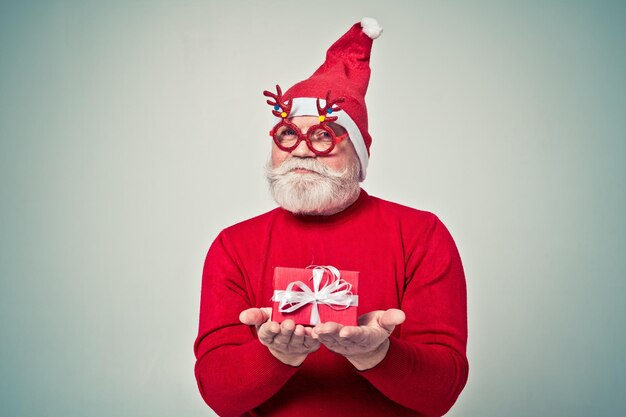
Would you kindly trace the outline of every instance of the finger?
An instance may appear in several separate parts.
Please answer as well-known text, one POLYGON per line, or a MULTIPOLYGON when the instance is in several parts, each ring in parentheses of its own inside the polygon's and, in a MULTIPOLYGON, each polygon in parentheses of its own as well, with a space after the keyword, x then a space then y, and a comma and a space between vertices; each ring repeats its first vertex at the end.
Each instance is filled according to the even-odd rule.
POLYGON ((294 330, 294 336, 303 337, 305 336, 306 332, 305 327, 299 324, 297 324, 294 330))
POLYGON ((320 343, 325 345, 328 347, 335 346, 339 344, 340 344, 340 339, 338 335, 333 333, 334 334, 320 334, 315 337, 315 339, 319 341, 320 343))
POLYGON ((383 314, 379 319, 379 325, 389 332, 392 332, 397 325, 401 324, 405 321, 406 317, 405 313, 401 310, 397 309, 388 309, 383 314))
POLYGON ((303 346, 310 352, 314 352, 314 351, 318 350, 321 345, 319 340, 314 339, 310 336, 305 334, 303 342, 303 346))
POLYGON ((338 334, 341 329, 343 325, 333 322, 328 322, 324 323, 321 323, 315 326, 312 331, 312 337, 317 338, 317 336, 324 334, 328 335, 331 334, 338 334))
POLYGON ((304 332, 305 332, 303 344, 306 349, 310 352, 313 352, 318 350, 321 345, 320 341, 314 338, 313 335, 313 328, 308 326, 304 327, 303 325, 304 332))
POLYGON ((362 337, 365 330, 366 330, 365 326, 345 326, 339 331, 338 336, 341 338, 352 339, 356 339, 362 337))
POLYGON ((280 328, 279 332, 274 339, 274 344, 284 345, 288 345, 291 339, 296 326, 293 320, 289 319, 284 321, 280 324, 280 328))
POLYGON ((305 336, 305 331, 303 326, 301 325, 296 325, 295 329, 293 331, 289 344, 294 347, 302 347, 304 342, 305 336))
POLYGON ((257 332, 259 340, 264 344, 269 345, 273 343, 275 338, 280 332, 280 327, 278 323, 274 322, 267 322, 260 326, 257 332))
POLYGON ((264 323, 270 319, 271 310, 270 308, 269 312, 267 308, 250 308, 241 312, 239 316, 239 320, 244 324, 249 325, 253 325, 258 326, 264 323))

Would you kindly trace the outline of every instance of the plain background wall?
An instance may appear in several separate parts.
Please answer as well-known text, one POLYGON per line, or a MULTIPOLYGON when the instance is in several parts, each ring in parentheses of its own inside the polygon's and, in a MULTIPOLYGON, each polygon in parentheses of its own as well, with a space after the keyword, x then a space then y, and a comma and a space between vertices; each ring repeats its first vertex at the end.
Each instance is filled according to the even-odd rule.
POLYGON ((284 88, 310 75, 322 61, 327 47, 363 16, 375 16, 386 29, 374 45, 368 102, 373 143, 369 175, 363 187, 373 195, 437 213, 455 236, 465 265, 468 285, 470 379, 450 417, 614 416, 626 413, 625 304, 626 193, 624 159, 626 155, 626 2, 540 1, 394 2, 346 1, 224 1, 0 2, 0 416, 212 416, 200 397, 194 381, 192 345, 196 332, 202 262, 213 237, 224 227, 272 208, 262 171, 269 149, 270 110, 260 92, 280 83, 284 88))

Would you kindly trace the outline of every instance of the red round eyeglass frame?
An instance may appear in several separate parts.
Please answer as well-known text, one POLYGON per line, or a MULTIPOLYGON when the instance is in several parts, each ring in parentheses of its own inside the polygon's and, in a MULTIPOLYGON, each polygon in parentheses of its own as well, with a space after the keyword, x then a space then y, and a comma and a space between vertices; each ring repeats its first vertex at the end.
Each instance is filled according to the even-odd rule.
POLYGON ((284 119, 283 119, 270 131, 270 135, 273 139, 278 148, 286 152, 291 152, 299 146, 300 142, 304 140, 310 150, 318 156, 324 156, 329 154, 335 147, 339 143, 349 135, 347 133, 337 136, 332 128, 324 123, 323 122, 309 127, 304 135, 298 126, 284 119), (318 129, 326 130, 331 135, 332 141, 328 149, 321 151, 315 149, 311 141, 309 134, 318 129), (283 126, 287 126, 293 130, 298 137, 297 141, 291 146, 287 147, 280 143, 276 136, 277 130, 283 126))

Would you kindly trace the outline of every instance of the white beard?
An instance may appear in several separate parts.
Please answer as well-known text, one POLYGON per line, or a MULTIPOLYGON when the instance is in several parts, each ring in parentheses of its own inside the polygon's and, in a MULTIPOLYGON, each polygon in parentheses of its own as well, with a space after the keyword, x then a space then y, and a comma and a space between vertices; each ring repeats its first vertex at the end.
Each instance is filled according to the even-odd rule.
POLYGON ((360 192, 359 178, 360 168, 358 158, 353 158, 347 167, 340 172, 333 171, 315 158, 302 158, 292 156, 284 161, 279 167, 274 168, 270 159, 266 167, 266 174, 272 196, 281 207, 295 214, 322 215, 329 215, 337 213, 343 210, 353 203, 358 197, 360 192), (314 171, 314 173, 297 173, 292 171, 298 168, 314 171))

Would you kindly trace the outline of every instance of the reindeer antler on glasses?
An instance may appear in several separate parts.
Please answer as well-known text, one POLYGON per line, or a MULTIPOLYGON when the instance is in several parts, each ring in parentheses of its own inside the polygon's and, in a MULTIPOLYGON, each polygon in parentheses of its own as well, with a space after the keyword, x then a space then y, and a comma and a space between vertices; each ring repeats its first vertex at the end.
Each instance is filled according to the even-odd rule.
POLYGON ((275 94, 268 91, 267 90, 263 92, 264 96, 274 99, 274 101, 270 100, 267 100, 267 103, 273 107, 272 113, 277 117, 280 117, 284 119, 288 117, 292 106, 292 102, 287 103, 287 102, 283 100, 283 96, 282 91, 279 85, 276 85, 277 94, 275 94))
POLYGON ((317 106, 320 122, 331 122, 336 120, 338 116, 329 116, 334 112, 343 110, 335 104, 345 102, 343 97, 332 100, 330 99, 331 93, 330 89, 327 93, 325 101, 325 106, 323 107, 320 106, 320 98, 317 99, 317 106))

